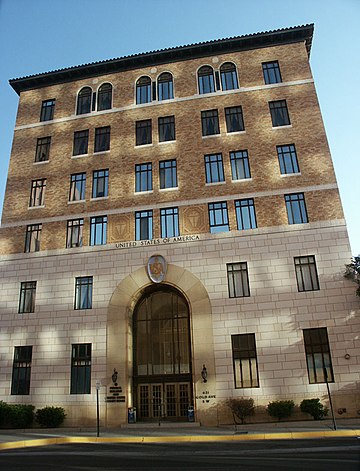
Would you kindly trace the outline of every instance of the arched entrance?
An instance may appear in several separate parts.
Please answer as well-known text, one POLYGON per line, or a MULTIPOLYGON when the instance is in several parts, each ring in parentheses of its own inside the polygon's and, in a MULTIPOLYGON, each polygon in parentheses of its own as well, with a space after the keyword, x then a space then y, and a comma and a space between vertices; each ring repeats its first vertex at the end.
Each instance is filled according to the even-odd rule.
POLYGON ((167 285, 151 285, 145 289, 135 307, 133 318, 133 375, 134 403, 137 408, 137 415, 139 420, 149 421, 161 419, 174 420, 186 420, 188 407, 193 401, 190 325, 189 306, 184 296, 176 289, 167 285))

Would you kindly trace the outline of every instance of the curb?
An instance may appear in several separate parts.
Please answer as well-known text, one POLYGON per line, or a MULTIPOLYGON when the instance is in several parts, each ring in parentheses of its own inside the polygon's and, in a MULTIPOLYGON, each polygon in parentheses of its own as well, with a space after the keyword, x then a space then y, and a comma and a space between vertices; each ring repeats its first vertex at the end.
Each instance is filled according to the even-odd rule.
POLYGON ((323 431, 307 432, 291 432, 269 433, 256 433, 248 435, 227 435, 167 436, 150 436, 128 437, 63 437, 40 439, 23 440, 0 443, 0 451, 4 450, 53 445, 57 445, 73 443, 78 443, 82 444, 87 443, 168 443, 191 442, 247 441, 260 440, 286 440, 307 439, 320 438, 343 437, 355 437, 360 436, 360 429, 358 430, 323 431))

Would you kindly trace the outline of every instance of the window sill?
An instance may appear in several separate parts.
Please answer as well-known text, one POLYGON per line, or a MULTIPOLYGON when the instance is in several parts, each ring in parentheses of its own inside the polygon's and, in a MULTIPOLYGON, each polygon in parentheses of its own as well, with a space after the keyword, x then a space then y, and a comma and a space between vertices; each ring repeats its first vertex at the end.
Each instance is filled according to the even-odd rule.
POLYGON ((44 206, 46 205, 38 205, 36 206, 30 206, 29 205, 28 210, 30 210, 42 208, 46 207, 44 206))
POLYGON ((90 198, 90 202, 91 201, 107 200, 108 198, 108 196, 105 196, 101 197, 94 197, 90 198))
POLYGON ((144 190, 146 191, 142 191, 134 192, 134 195, 138 195, 151 194, 153 193, 153 190, 144 190))
POLYGON ((110 148, 109 150, 101 151, 94 152, 92 155, 96 155, 94 156, 104 154, 109 154, 110 152, 110 148))
POLYGON ((67 204, 71 204, 82 203, 86 201, 85 199, 80 199, 82 200, 68 201, 67 204))
POLYGON ((246 130, 242 130, 244 131, 238 131, 228 132, 226 133, 227 137, 229 134, 229 136, 234 135, 246 134, 246 130))
POLYGON ((219 132, 218 134, 214 134, 210 135, 202 136, 202 139, 212 138, 217 137, 221 137, 221 135, 219 132))
POLYGON ((250 178, 234 179, 231 180, 232 183, 236 183, 240 182, 251 181, 253 180, 251 176, 250 178))
POLYGON ((33 162, 33 165, 40 165, 45 164, 49 162, 49 160, 44 160, 46 161, 37 161, 33 162))
POLYGON ((160 192, 173 191, 179 190, 179 189, 178 185, 177 187, 161 188, 159 190, 160 192))
POLYGON ((207 182, 206 181, 205 186, 212 186, 222 184, 226 184, 226 181, 222 181, 218 182, 207 182))
POLYGON ((290 123, 289 125, 286 125, 272 126, 273 131, 274 130, 288 128, 292 128, 292 126, 290 123))
POLYGON ((153 143, 149 143, 151 144, 145 144, 135 145, 134 148, 136 149, 141 148, 145 148, 152 147, 153 145, 153 143))
POLYGON ((301 176, 301 173, 299 172, 293 172, 295 173, 280 174, 280 177, 283 178, 294 176, 301 176))
POLYGON ((70 158, 75 159, 81 158, 85 157, 87 157, 90 155, 87 153, 85 154, 74 155, 70 158))
POLYGON ((167 141, 162 141, 157 144, 161 145, 175 143, 176 143, 176 140, 169 140, 167 141))

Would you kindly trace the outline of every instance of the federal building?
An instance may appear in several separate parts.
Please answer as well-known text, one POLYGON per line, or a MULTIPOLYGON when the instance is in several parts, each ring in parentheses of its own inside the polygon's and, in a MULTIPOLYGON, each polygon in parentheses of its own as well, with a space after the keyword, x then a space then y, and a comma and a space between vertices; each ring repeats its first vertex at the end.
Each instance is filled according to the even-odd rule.
MULTIPOLYGON (((314 28, 312 24, 152 51, 9 80, 19 100, 2 217, 0 260, 1 286, 0 399, 9 403, 30 403, 39 408, 52 405, 65 407, 67 426, 94 425, 96 389, 100 396, 101 425, 112 427, 127 423, 129 408, 136 408, 138 421, 185 421, 193 408, 195 421, 205 425, 225 424, 232 420, 225 403, 228 398, 252 397, 260 409, 272 400, 318 398, 327 404, 327 380, 337 416, 356 417, 360 412, 359 379, 359 306, 354 286, 342 276, 351 256, 347 231, 327 139, 309 63, 314 28)), ((266 420, 261 414, 252 420, 266 420)))

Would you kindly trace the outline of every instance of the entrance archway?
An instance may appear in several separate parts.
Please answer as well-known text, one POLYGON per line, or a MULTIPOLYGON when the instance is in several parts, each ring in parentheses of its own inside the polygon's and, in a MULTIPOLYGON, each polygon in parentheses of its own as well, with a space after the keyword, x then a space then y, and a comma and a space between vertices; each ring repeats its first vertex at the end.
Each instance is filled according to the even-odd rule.
POLYGON ((133 322, 133 374, 134 402, 137 407, 138 420, 156 420, 160 417, 169 420, 181 420, 186 418, 189 405, 192 404, 192 374, 189 307, 186 300, 178 290, 166 285, 153 285, 146 289, 134 309, 133 322))

